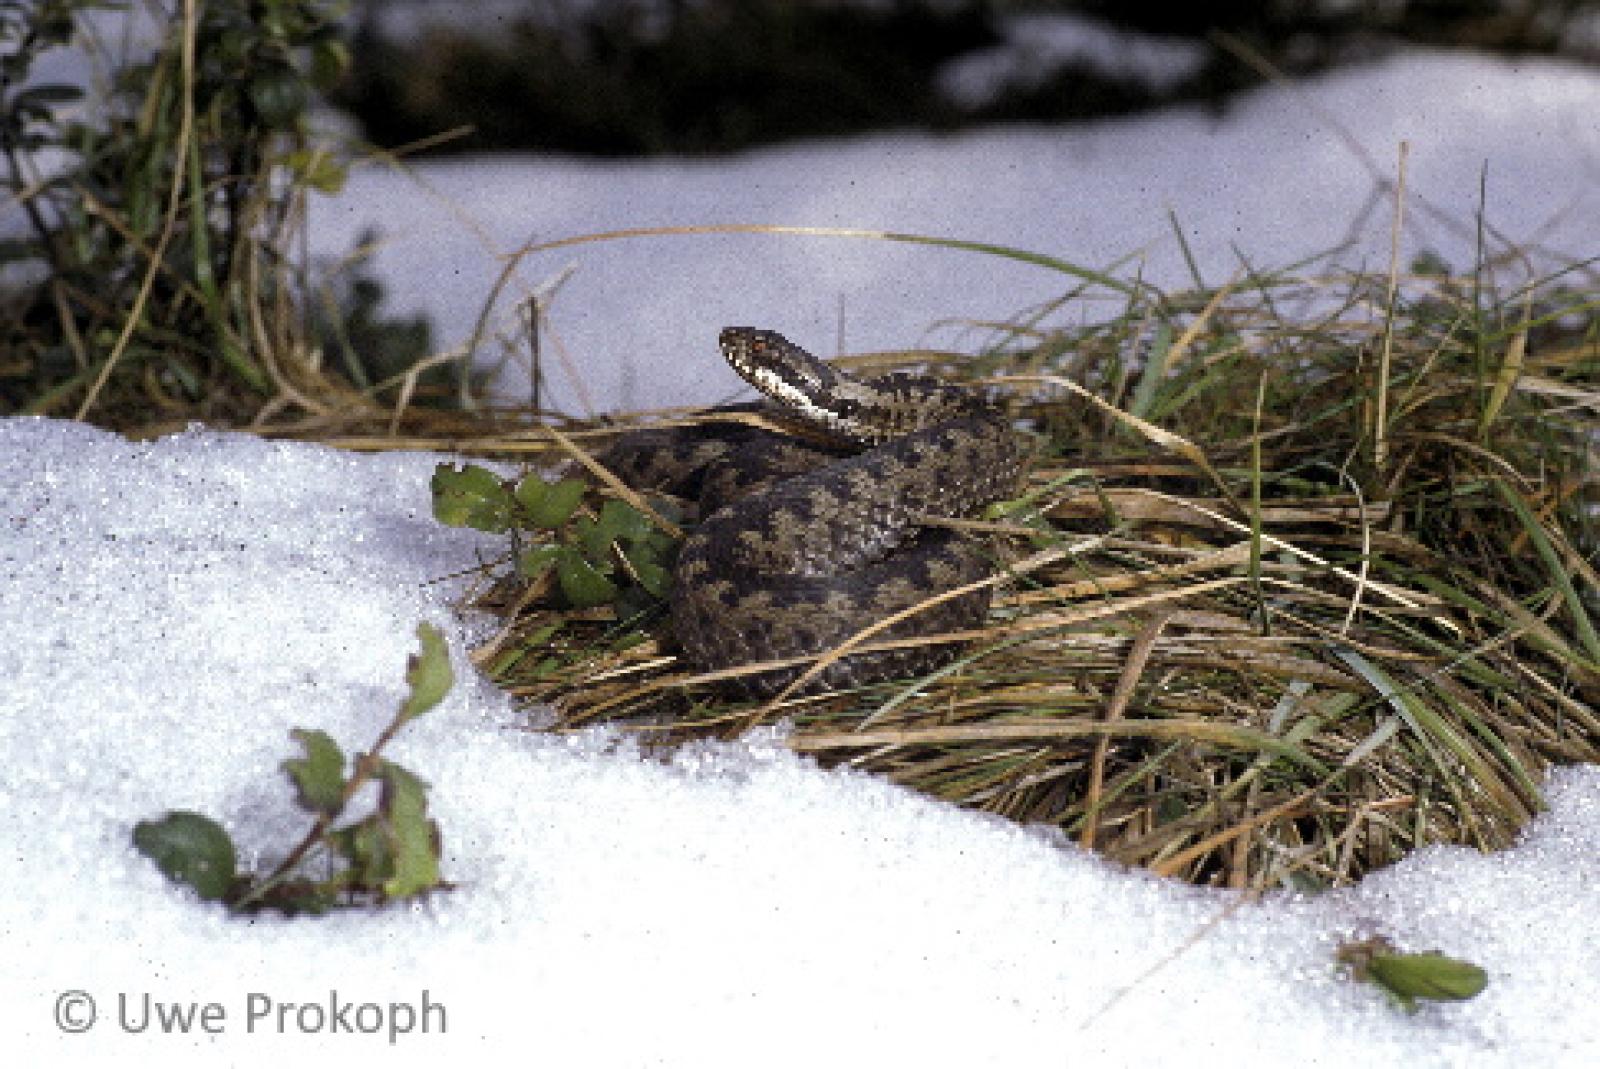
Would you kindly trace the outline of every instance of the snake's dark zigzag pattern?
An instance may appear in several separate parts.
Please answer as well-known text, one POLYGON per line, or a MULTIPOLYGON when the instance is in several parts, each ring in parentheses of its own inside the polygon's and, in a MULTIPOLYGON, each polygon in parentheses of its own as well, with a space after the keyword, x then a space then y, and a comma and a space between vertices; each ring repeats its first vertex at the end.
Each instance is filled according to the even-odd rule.
MULTIPOLYGON (((671 596, 673 627, 689 661, 704 670, 823 653, 875 621, 992 573, 992 555, 981 539, 918 525, 917 517, 962 517, 1015 492, 1024 465, 1021 444, 1000 411, 972 392, 929 378, 899 374, 872 379, 845 376, 773 332, 728 327, 721 335, 722 350, 732 366, 779 405, 776 417, 832 444, 809 447, 770 433, 737 427, 723 435, 700 427, 681 435, 658 431, 627 435, 604 460, 632 485, 689 494, 698 498, 704 519, 682 545, 671 596)), ((959 646, 942 644, 848 656, 825 669, 807 689, 833 689, 928 671, 960 655, 959 646)), ((875 641, 973 628, 985 617, 992 596, 986 588, 935 605, 877 634, 875 641)), ((742 678, 733 685, 753 696, 770 695, 791 683, 804 668, 786 668, 742 678)))

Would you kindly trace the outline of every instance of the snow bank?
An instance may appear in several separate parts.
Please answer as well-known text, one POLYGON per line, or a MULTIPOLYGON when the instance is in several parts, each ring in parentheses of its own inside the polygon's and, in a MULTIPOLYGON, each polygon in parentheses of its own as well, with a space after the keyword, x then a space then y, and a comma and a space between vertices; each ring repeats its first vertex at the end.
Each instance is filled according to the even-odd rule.
MULTIPOLYGON (((494 158, 417 164, 414 178, 378 169, 358 171, 341 197, 312 203, 312 240, 323 255, 345 254, 366 226, 378 226, 388 242, 375 259, 397 311, 426 311, 438 324, 443 347, 465 341, 506 253, 528 243, 629 227, 756 223, 891 230, 1013 245, 1098 269, 1126 260, 1119 273, 1176 289, 1192 284, 1167 213, 1175 215, 1209 285, 1220 285, 1244 267, 1276 268, 1341 247, 1333 265, 1388 270, 1392 199, 1378 184, 1396 179, 1399 142, 1411 142, 1405 250, 1434 249, 1459 271, 1474 263, 1481 177, 1485 179, 1491 254, 1510 241, 1529 244, 1543 263, 1600 253, 1600 77, 1593 69, 1545 61, 1518 62, 1457 53, 1412 51, 1377 64, 1247 95, 1221 119, 1197 108, 1083 126, 984 131, 949 137, 897 135, 788 146, 730 158, 617 163, 558 158, 494 158)), ((967 349, 990 335, 967 324, 1010 320, 1027 306, 1061 297, 1078 280, 995 257, 876 240, 741 235, 654 238, 562 249, 525 260, 500 325, 520 323, 512 301, 573 269, 554 297, 544 393, 572 412, 699 403, 725 398, 741 387, 716 354, 716 332, 724 325, 770 326, 822 355, 925 343, 967 349)), ((1121 297, 1092 289, 1059 314, 1097 320, 1119 309, 1121 297)), ((527 371, 519 368, 502 381, 506 396, 527 400, 527 371)))
POLYGON ((1250 902, 1117 870, 1052 837, 947 807, 863 775, 820 770, 764 736, 648 761, 603 732, 557 740, 522 730, 519 714, 464 666, 446 578, 496 547, 480 535, 437 527, 427 516, 428 455, 363 457, 202 432, 139 445, 65 422, 0 420, 0 855, 8 864, 0 905, 0 1006, 11 1064, 351 1064, 431 1065, 453 1056, 488 1064, 607 1066, 1157 1064, 1216 1054, 1237 1064, 1584 1065, 1600 1061, 1600 910, 1600 768, 1573 768, 1551 777, 1551 811, 1503 856, 1431 849, 1344 892, 1250 902), (324 728, 349 749, 365 746, 392 714, 419 618, 452 631, 461 682, 447 703, 404 731, 390 754, 429 780, 455 890, 413 907, 312 919, 231 919, 167 883, 128 842, 133 822, 182 807, 222 819, 254 864, 270 864, 305 828, 278 770, 294 726, 324 728), (1379 932, 1413 950, 1437 948, 1484 966, 1491 983, 1476 1001, 1399 1014, 1376 990, 1342 980, 1332 956, 1340 940, 1379 932))

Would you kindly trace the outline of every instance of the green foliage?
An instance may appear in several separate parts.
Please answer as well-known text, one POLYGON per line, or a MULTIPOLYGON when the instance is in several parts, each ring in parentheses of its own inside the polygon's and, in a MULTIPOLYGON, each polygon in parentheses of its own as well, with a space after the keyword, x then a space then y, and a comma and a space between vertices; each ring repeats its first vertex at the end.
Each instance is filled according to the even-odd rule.
POLYGON ((304 757, 285 760, 281 766, 296 788, 298 805, 309 812, 332 816, 337 814, 342 805, 345 782, 343 772, 345 757, 335 741, 322 730, 291 729, 291 737, 302 744, 306 752, 304 757))
POLYGON ((580 479, 563 479, 551 484, 536 478, 524 478, 515 486, 514 495, 517 501, 524 509, 530 522, 536 527, 546 529, 558 528, 576 513, 588 486, 580 479))
POLYGON ((1434 952, 1414 954, 1377 954, 1368 966, 1372 980, 1386 990, 1408 1011, 1414 1011, 1419 999, 1442 1001, 1462 1001, 1476 996, 1487 987, 1487 974, 1478 966, 1434 952))
POLYGON ((375 315, 381 294, 368 278, 337 292, 313 278, 302 258, 306 192, 336 192, 345 182, 346 160, 309 129, 311 103, 342 75, 350 59, 337 22, 344 6, 339 0, 212 0, 195 6, 195 16, 169 15, 153 50, 129 56, 98 55, 113 77, 84 108, 78 86, 29 83, 37 60, 52 50, 79 43, 76 25, 87 14, 127 8, 114 0, 47 0, 37 4, 0 4, 0 117, 4 193, 21 203, 29 230, 0 244, 0 267, 10 268, 0 299, 0 415, 23 412, 88 415, 117 426, 138 425, 152 408, 196 418, 239 421, 255 414, 281 386, 286 367, 318 367, 315 352, 332 348, 340 359, 334 365, 360 390, 393 375, 390 367, 373 370, 375 355, 416 363, 431 341, 424 323, 385 323, 375 315))
POLYGON ((1375 938, 1343 945, 1338 952, 1339 960, 1350 967, 1355 979, 1377 985, 1398 1005, 1408 1013, 1417 1010, 1419 1000, 1446 1001, 1462 1001, 1479 995, 1487 985, 1487 974, 1479 966, 1435 952, 1399 953, 1385 938, 1375 938))
POLYGON ((453 466, 441 464, 437 466, 431 481, 435 519, 450 526, 466 526, 493 533, 503 533, 510 528, 517 498, 508 493, 498 476, 484 468, 470 464, 458 469, 453 466))
POLYGON ((231 839, 223 828, 208 817, 189 811, 173 811, 157 821, 144 821, 136 824, 133 835, 134 845, 155 863, 168 878, 175 882, 190 885, 203 900, 223 899, 235 885, 236 853, 231 839))
POLYGON ((438 465, 432 480, 434 515, 443 523, 511 535, 518 576, 532 584, 551 576, 567 607, 582 609, 612 604, 626 618, 665 597, 670 578, 670 558, 676 547, 675 538, 661 530, 650 517, 627 502, 609 497, 595 507, 587 502, 588 487, 582 480, 569 478, 549 483, 534 473, 510 483, 477 465, 438 465))
POLYGON ((326 912, 338 907, 411 898, 448 885, 439 876, 440 841, 436 823, 427 816, 426 783, 412 772, 378 755, 402 726, 439 704, 454 682, 443 635, 425 623, 417 628, 421 651, 411 658, 407 673, 408 697, 369 751, 348 762, 336 741, 320 730, 295 729, 289 734, 303 748, 303 756, 287 759, 280 765, 295 791, 297 804, 315 818, 311 829, 280 865, 265 877, 236 873, 236 850, 226 831, 211 818, 183 810, 135 825, 133 844, 174 882, 190 886, 202 899, 221 901, 236 913, 272 908, 290 914, 326 912), (380 786, 377 809, 363 818, 335 829, 334 822, 347 815, 348 804, 362 786, 375 779, 380 786), (315 850, 337 862, 321 880, 298 874, 303 864, 315 850))
POLYGON ((418 628, 418 634, 421 645, 421 652, 409 659, 406 680, 411 690, 400 711, 398 721, 403 724, 412 720, 434 708, 446 695, 453 685, 454 680, 443 636, 434 628, 425 625, 418 628))
POLYGON ((401 766, 382 760, 374 762, 373 774, 380 783, 379 808, 363 820, 329 834, 328 844, 346 864, 346 868, 330 882, 342 890, 377 891, 387 900, 403 899, 427 892, 440 884, 438 869, 438 841, 436 827, 426 816, 425 783, 401 766))
POLYGON ((390 863, 386 869, 369 874, 369 878, 382 877, 383 894, 390 899, 409 897, 424 892, 439 881, 436 826, 427 818, 426 783, 399 765, 385 761, 379 764, 378 775, 381 786, 379 811, 367 819, 375 823, 386 847, 390 863))

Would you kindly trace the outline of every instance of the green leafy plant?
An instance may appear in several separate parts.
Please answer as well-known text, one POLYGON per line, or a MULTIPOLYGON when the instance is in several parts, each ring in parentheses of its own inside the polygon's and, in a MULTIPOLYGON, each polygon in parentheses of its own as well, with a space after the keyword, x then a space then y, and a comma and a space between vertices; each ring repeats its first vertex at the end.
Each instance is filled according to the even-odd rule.
POLYGON ((1338 952, 1339 961, 1350 967, 1354 979, 1378 986, 1399 1006, 1407 1012, 1415 1012, 1420 1000, 1447 1001, 1462 1001, 1476 996, 1487 987, 1487 973, 1476 965, 1435 952, 1400 953, 1382 936, 1342 945, 1338 952))
POLYGON ((321 914, 338 907, 382 903, 419 896, 449 886, 439 875, 440 840, 436 823, 427 816, 426 783, 406 768, 379 755, 400 728, 432 709, 446 696, 454 681, 444 640, 438 630, 425 623, 417 628, 421 651, 412 657, 407 671, 408 697, 369 750, 349 759, 326 732, 297 728, 290 732, 304 753, 281 763, 301 807, 315 818, 310 829, 279 865, 265 876, 237 872, 237 852, 227 832, 213 819, 191 811, 173 811, 156 820, 138 822, 133 832, 133 844, 173 881, 191 887, 202 899, 221 902, 236 913, 272 909, 291 914, 321 914), (341 824, 357 791, 373 780, 380 786, 377 809, 359 820, 341 824), (319 879, 304 874, 303 868, 315 854, 328 858, 330 871, 319 879))
POLYGON ((670 560, 677 542, 649 515, 625 501, 609 498, 596 502, 586 482, 571 477, 549 482, 535 473, 510 482, 479 466, 438 465, 432 480, 434 515, 443 523, 510 535, 518 574, 529 583, 552 582, 568 607, 581 609, 613 604, 622 618, 632 616, 664 597, 670 582, 670 560))
POLYGON ((430 339, 418 323, 386 322, 375 315, 382 294, 359 282, 341 291, 317 276, 303 256, 304 200, 310 192, 335 193, 346 180, 346 155, 311 129, 311 104, 342 74, 350 58, 338 22, 345 5, 334 0, 221 0, 175 5, 152 47, 114 56, 77 27, 84 14, 127 7, 111 0, 47 0, 37 4, 0 3, 0 72, 0 146, 6 159, 0 187, 23 207, 28 231, 0 244, 0 268, 8 268, 0 302, 0 411, 75 415, 119 426, 140 425, 155 410, 172 417, 241 422, 278 400, 326 392, 319 379, 336 370, 357 390, 372 391, 391 378, 396 356, 415 364, 430 339), (86 108, 79 86, 29 83, 40 55, 81 42, 113 74, 86 108))

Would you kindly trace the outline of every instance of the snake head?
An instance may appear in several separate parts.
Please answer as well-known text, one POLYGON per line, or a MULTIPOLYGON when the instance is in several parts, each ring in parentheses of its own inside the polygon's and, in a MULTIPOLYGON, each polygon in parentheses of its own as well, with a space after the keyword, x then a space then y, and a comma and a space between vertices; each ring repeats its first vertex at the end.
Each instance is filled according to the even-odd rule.
POLYGON ((732 369, 776 404, 772 414, 804 435, 838 443, 871 446, 938 423, 982 413, 988 407, 972 393, 926 377, 898 373, 867 379, 854 377, 825 363, 777 332, 747 327, 726 327, 720 333, 721 349, 732 369))
POLYGON ((723 354, 732 368, 744 379, 774 401, 791 410, 804 413, 814 409, 837 388, 839 376, 827 365, 777 332, 747 327, 727 327, 721 331, 719 340, 723 354))

